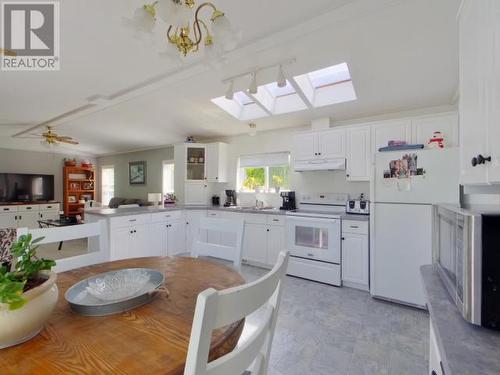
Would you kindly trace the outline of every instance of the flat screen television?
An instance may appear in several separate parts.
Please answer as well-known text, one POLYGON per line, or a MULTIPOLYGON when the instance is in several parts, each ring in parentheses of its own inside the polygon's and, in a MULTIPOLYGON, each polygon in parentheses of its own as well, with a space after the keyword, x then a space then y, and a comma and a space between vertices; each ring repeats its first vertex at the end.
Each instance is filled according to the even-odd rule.
POLYGON ((0 173, 0 202, 25 202, 48 201, 54 200, 54 175, 31 174, 0 173))

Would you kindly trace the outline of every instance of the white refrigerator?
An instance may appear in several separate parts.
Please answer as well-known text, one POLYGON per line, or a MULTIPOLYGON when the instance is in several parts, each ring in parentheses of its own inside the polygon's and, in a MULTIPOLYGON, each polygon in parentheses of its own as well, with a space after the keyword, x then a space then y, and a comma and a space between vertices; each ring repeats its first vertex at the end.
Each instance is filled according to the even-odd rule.
POLYGON ((371 295, 376 297, 420 307, 425 307, 425 298, 420 276, 420 265, 432 264, 433 224, 433 212, 432 205, 436 203, 459 203, 459 151, 457 147, 443 150, 414 150, 391 152, 378 152, 375 157, 374 175, 371 185, 371 244, 370 269, 371 295), (405 179, 405 171, 408 164, 410 168, 420 174, 405 179), (405 155, 417 155, 409 158, 405 155), (390 177, 396 175, 403 178, 390 177))

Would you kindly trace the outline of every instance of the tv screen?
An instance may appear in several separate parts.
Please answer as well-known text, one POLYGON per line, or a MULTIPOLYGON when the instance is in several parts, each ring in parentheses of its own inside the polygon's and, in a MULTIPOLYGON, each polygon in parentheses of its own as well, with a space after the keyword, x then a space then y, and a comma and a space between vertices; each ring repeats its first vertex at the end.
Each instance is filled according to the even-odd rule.
POLYGON ((54 200, 54 175, 29 174, 0 173, 0 202, 26 202, 47 201, 54 200))

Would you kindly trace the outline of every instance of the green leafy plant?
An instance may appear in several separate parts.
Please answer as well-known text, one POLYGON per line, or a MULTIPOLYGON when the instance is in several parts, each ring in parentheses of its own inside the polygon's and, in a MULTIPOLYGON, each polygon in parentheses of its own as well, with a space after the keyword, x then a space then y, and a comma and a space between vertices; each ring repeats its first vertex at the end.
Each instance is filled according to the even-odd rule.
POLYGON ((52 260, 41 259, 36 256, 36 251, 39 247, 36 244, 43 240, 43 237, 33 240, 31 234, 23 235, 11 246, 11 252, 15 260, 14 268, 9 271, 5 266, 0 269, 0 302, 9 305, 9 309, 13 310, 21 308, 27 301, 21 295, 26 291, 30 289, 30 285, 40 279, 39 274, 40 271, 49 271, 57 264, 52 260))

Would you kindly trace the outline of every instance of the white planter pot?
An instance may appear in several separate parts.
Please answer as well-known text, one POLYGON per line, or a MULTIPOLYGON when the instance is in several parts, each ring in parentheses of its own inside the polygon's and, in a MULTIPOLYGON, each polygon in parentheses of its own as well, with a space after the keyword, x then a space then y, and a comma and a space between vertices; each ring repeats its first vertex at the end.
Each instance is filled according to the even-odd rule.
POLYGON ((28 302, 20 309, 10 311, 7 304, 0 304, 0 349, 19 344, 32 338, 40 332, 52 313, 57 303, 58 297, 58 289, 56 283, 57 275, 53 272, 49 272, 47 281, 38 287, 30 290, 22 295, 28 302))

